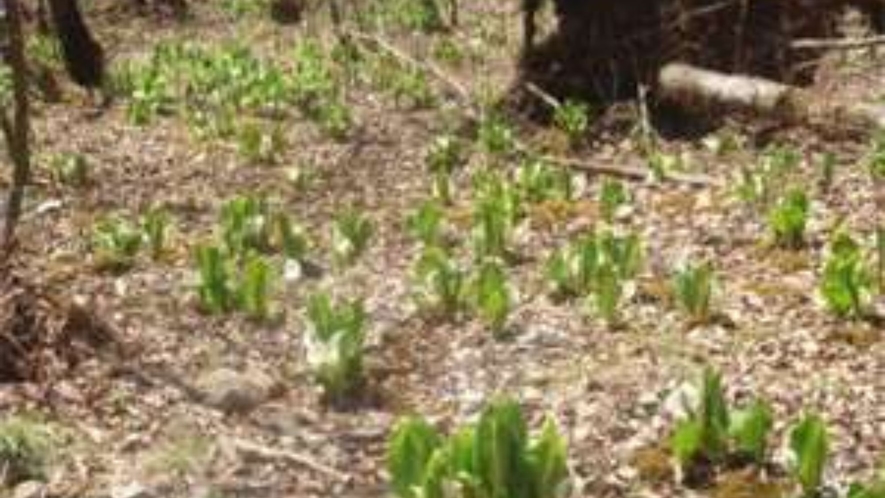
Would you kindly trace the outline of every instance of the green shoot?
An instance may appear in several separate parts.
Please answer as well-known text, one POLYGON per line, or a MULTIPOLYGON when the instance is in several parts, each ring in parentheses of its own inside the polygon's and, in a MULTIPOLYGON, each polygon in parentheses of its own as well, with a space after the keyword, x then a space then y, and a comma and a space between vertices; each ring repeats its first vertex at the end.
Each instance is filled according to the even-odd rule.
POLYGON ((456 169, 460 166, 463 160, 463 148, 461 142, 454 136, 444 135, 436 138, 428 150, 425 161, 432 176, 434 197, 444 204, 450 204, 452 200, 452 182, 451 178, 456 169))
POLYGON ((683 468, 688 468, 700 462, 717 462, 723 459, 728 449, 729 414, 722 383, 721 375, 708 368, 704 371, 697 405, 692 407, 688 417, 678 423, 670 441, 673 454, 683 468))
POLYGON ((586 103, 567 100, 555 109, 553 119, 555 124, 560 130, 566 134, 572 146, 576 146, 586 133, 589 127, 589 109, 586 103))
POLYGON ((407 221, 407 226, 410 233, 419 241, 426 246, 442 245, 442 227, 445 214, 441 205, 435 201, 432 200, 423 202, 415 212, 410 215, 407 221))
POLYGON ((820 287, 820 292, 828 308, 837 316, 855 318, 862 317, 865 312, 870 290, 873 282, 865 263, 861 248, 850 235, 843 232, 838 232, 831 243, 829 254, 822 273, 820 287))
POLYGON ((868 483, 853 483, 849 488, 847 498, 885 498, 885 481, 881 476, 868 483))
POLYGON ((151 256, 155 260, 159 260, 166 253, 170 219, 167 212, 159 208, 155 208, 148 211, 144 216, 142 220, 142 228, 151 256))
POLYGON ((500 116, 493 114, 488 114, 480 123, 478 133, 478 139, 481 149, 486 153, 492 156, 498 156, 506 154, 512 151, 514 144, 513 130, 508 125, 500 116))
POLYGON ((270 299, 273 283, 272 269, 262 256, 252 253, 247 257, 236 294, 237 307, 244 312, 251 318, 258 320, 266 320, 270 315, 270 299))
POLYGON ((333 254, 336 264, 342 267, 352 265, 367 249, 374 230, 369 218, 362 214, 352 210, 346 210, 336 217, 332 234, 333 254))
POLYGON ((624 291, 624 282, 622 277, 612 262, 607 261, 597 267, 594 285, 595 291, 592 296, 592 300, 595 311, 609 324, 614 324, 618 321, 619 315, 619 307, 624 291))
POLYGON ((316 378, 322 387, 328 401, 339 402, 352 395, 360 388, 364 380, 363 363, 366 315, 362 303, 358 301, 338 303, 333 302, 328 294, 321 293, 311 296, 308 302, 306 313, 309 329, 306 335, 307 360, 313 369, 316 378))
POLYGON ((800 485, 803 493, 803 497, 817 497, 823 482, 824 470, 828 456, 829 445, 826 425, 820 417, 812 413, 802 418, 792 429, 789 436, 789 448, 791 452, 792 460, 791 472, 800 485))
POLYGON ((420 309, 428 313, 450 320, 456 318, 464 304, 464 273, 444 250, 437 247, 427 246, 416 265, 414 273, 417 289, 415 293, 415 299, 420 309))
POLYGON ((472 237, 475 257, 479 260, 490 257, 506 258, 511 229, 510 218, 506 205, 502 203, 500 198, 487 198, 478 200, 474 208, 472 237))
POLYGON ((271 165, 278 162, 285 147, 283 134, 281 127, 273 127, 269 130, 254 122, 248 122, 240 127, 238 134, 238 150, 241 156, 251 163, 271 165))
POLYGON ((447 496, 444 490, 461 489, 457 496, 547 498, 566 495, 569 475, 566 443, 552 419, 547 417, 540 432, 533 437, 529 433, 521 408, 514 402, 505 399, 494 401, 484 409, 477 423, 457 429, 451 436, 443 437, 423 419, 410 417, 397 423, 391 436, 387 453, 388 469, 392 479, 394 492, 398 498, 413 498, 447 496))
POLYGON ((594 293, 593 302, 598 312, 610 321, 615 319, 626 281, 634 278, 640 272, 643 256, 639 238, 634 234, 622 237, 616 236, 609 231, 599 234, 586 234, 567 246, 556 251, 547 262, 546 271, 555 297, 564 298, 587 296, 594 293))
POLYGON ((692 324, 701 324, 708 323, 711 317, 711 307, 714 278, 713 266, 708 262, 698 265, 688 265, 677 272, 673 280, 674 294, 678 303, 688 316, 692 324))
POLYGON ((571 175, 564 169, 552 167, 540 160, 525 161, 519 168, 516 174, 516 185, 520 193, 527 202, 537 204, 547 201, 569 201, 573 196, 571 175))
POLYGON ((475 188, 477 197, 474 201, 472 238, 475 258, 479 260, 486 258, 507 258, 510 238, 515 224, 523 213, 517 193, 510 185, 498 175, 489 173, 481 173, 474 179, 476 184, 475 188))
POLYGON ((765 458, 768 446, 768 438, 773 426, 773 416, 771 407, 767 404, 760 400, 756 400, 748 408, 734 411, 730 414, 730 421, 729 434, 733 441, 737 453, 744 456, 758 466, 762 466, 765 462, 765 458))
POLYGON ((439 449, 443 442, 441 437, 431 425, 421 418, 411 417, 406 417, 397 422, 388 444, 387 457, 389 473, 393 481, 392 485, 396 495, 402 498, 419 498, 421 487, 424 483, 428 465, 435 452, 439 449))
POLYGON ((222 251, 217 246, 201 246, 197 248, 196 255, 200 279, 197 290, 201 307, 205 312, 216 314, 228 312, 234 307, 235 302, 230 273, 229 264, 226 260, 222 251))
POLYGON ((310 240, 304 227, 291 221, 289 217, 282 213, 277 213, 274 217, 275 226, 274 229, 274 238, 271 245, 275 247, 279 247, 288 260, 303 262, 307 256, 308 249, 310 248, 310 240))
POLYGON ((623 183, 609 178, 605 178, 601 187, 599 201, 601 212, 603 219, 609 223, 613 222, 618 209, 629 201, 629 196, 623 183))
POLYGON ((506 275, 503 267, 498 263, 491 260, 487 260, 481 264, 477 274, 473 279, 471 289, 475 311, 495 335, 500 335, 504 333, 512 304, 511 292, 508 286, 506 275))
POLYGON ((89 185, 91 174, 91 166, 85 155, 74 153, 66 153, 53 156, 50 161, 49 165, 54 179, 64 185, 75 187, 83 187, 89 185))
POLYGON ((245 196, 232 199, 223 206, 221 212, 221 237, 228 252, 241 260, 252 250, 263 254, 283 253, 289 260, 304 261, 310 242, 305 230, 298 224, 293 222, 285 213, 272 209, 266 199, 253 196, 245 196))
POLYGON ((265 199, 252 196, 245 196, 232 199, 223 205, 221 211, 221 237, 228 252, 237 257, 243 257, 251 250, 262 252, 269 252, 271 243, 270 209, 265 199))
POLYGON ((798 189, 791 189, 779 203, 770 211, 768 221, 776 245, 782 248, 795 250, 801 248, 805 242, 805 232, 808 221, 810 204, 805 191, 798 189))
POLYGON ((92 238, 92 246, 95 257, 96 266, 100 269, 104 269, 116 272, 126 271, 134 265, 137 254, 141 248, 143 239, 142 233, 137 226, 119 217, 107 217, 99 221, 93 229, 92 238))

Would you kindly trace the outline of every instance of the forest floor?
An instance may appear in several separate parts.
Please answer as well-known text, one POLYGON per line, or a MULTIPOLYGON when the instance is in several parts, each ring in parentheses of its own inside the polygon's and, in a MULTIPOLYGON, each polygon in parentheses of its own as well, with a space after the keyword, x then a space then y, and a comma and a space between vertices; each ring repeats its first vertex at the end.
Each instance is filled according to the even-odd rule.
MULTIPOLYGON (((389 431, 399 415, 421 413, 445 428, 469 419, 496 393, 510 393, 526 407, 532 426, 546 413, 555 417, 568 441, 576 497, 669 496, 690 494, 666 476, 651 480, 636 456, 664 441, 673 423, 675 395, 708 364, 722 371, 731 398, 763 397, 775 408, 777 441, 804 411, 820 412, 829 424, 834 447, 828 475, 838 484, 871 476, 885 451, 885 341, 876 322, 833 317, 818 297, 819 280, 830 234, 839 223, 871 248, 878 217, 876 190, 865 163, 870 147, 866 141, 797 129, 731 123, 699 139, 660 139, 660 154, 678 161, 685 172, 715 179, 708 187, 665 181, 624 181, 631 200, 618 211, 616 225, 640 235, 646 256, 643 270, 627 291, 617 328, 597 319, 581 301, 558 303, 549 296, 543 265, 553 250, 600 223, 600 177, 575 173, 585 185, 565 212, 535 208, 513 242, 519 261, 507 269, 516 297, 507 338, 497 339, 477 320, 437 323, 420 318, 411 300, 412 268, 421 248, 405 231, 405 218, 431 193, 424 155, 436 136, 456 128, 464 107, 436 78, 429 78, 435 103, 416 109, 395 100, 386 89, 357 78, 347 87, 346 102, 355 123, 343 139, 330 138, 309 120, 292 112, 280 121, 284 144, 270 165, 251 164, 229 140, 199 140, 181 115, 160 115, 145 125, 133 125, 125 97, 96 118, 80 101, 78 88, 66 88, 66 102, 37 105, 34 125, 37 174, 22 227, 22 270, 29 279, 94 311, 115 330, 130 352, 121 362, 98 355, 45 385, 7 384, 0 387, 0 404, 6 412, 38 413, 60 436, 49 479, 52 496, 208 496, 379 497, 389 493, 383 457, 389 431), (281 280, 273 299, 278 318, 260 324, 236 314, 210 317, 196 307, 194 247, 214 236, 222 203, 237 196, 261 193, 307 228, 314 242, 308 257, 321 269, 320 276, 281 280), (304 359, 304 301, 316 288, 364 301, 368 315, 367 371, 372 396, 343 410, 324 405, 304 359), (813 201, 805 246, 796 252, 772 248, 765 210, 737 195, 743 170, 755 171, 772 156, 773 144, 797 152, 797 166, 770 187, 779 193, 787 183, 802 187, 813 201), (142 254, 130 270, 117 274, 98 270, 90 242, 95 222, 110 214, 136 219, 153 206, 162 206, 174 221, 167 254, 157 262, 142 254), (668 288, 674 268, 684 261, 712 261, 716 274, 713 323, 688 327, 668 288), (376 230, 368 250, 351 268, 339 269, 332 264, 329 236, 334 215, 349 207, 368 214, 376 230), (253 391, 268 390, 255 406, 225 414, 198 392, 221 371, 236 371, 253 391), (75 155, 86 160, 91 181, 81 188, 64 184, 50 166, 57 158, 75 155), (820 170, 826 153, 835 157, 834 180, 824 189, 820 170)), ((93 6, 91 20, 115 67, 150 55, 157 43, 179 40, 199 44, 234 41, 271 60, 287 61, 295 45, 311 36, 331 45, 335 39, 317 11, 299 26, 278 26, 253 11, 232 15, 233 2, 194 2, 194 17, 183 24, 93 6)), ((377 35, 439 68, 474 94, 504 95, 515 81, 520 37, 517 3, 490 0, 463 2, 462 24, 452 33, 423 34, 393 27, 377 35), (461 61, 434 59, 445 39, 465 55, 461 61)), ((636 123, 632 102, 625 116, 599 118, 580 143, 568 148, 558 130, 517 119, 512 124, 522 143, 591 163, 644 165, 636 123)), ((832 58, 815 90, 870 103, 885 98, 885 59, 863 51, 832 58)), ((456 201, 450 212, 451 237, 467 246, 470 179, 487 157, 479 150, 456 175, 456 201)), ((516 163, 495 158, 505 170, 516 163)))

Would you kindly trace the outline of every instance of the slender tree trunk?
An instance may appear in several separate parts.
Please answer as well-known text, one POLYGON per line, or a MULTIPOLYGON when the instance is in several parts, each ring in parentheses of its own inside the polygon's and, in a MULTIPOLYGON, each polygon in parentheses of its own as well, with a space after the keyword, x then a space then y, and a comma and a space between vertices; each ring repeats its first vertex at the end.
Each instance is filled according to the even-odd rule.
POLYGON ((12 185, 7 200, 3 232, 3 252, 8 256, 14 246, 16 226, 21 214, 25 188, 30 179, 30 151, 29 146, 30 134, 27 67, 24 52, 24 36, 20 0, 4 0, 6 4, 8 32, 8 62, 12 71, 14 105, 11 117, 5 114, 1 116, 8 152, 13 165, 12 185))

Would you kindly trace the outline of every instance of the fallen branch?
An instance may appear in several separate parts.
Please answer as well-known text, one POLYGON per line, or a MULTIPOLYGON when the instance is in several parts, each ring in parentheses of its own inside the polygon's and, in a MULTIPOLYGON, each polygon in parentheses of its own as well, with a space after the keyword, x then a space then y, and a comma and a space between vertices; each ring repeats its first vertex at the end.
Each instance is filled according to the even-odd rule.
POLYGON ((749 111, 770 116, 784 121, 801 123, 824 129, 844 129, 866 134, 885 128, 885 106, 824 99, 806 90, 761 78, 726 74, 679 63, 667 64, 659 73, 659 90, 661 97, 690 108, 749 111))
POLYGON ((554 97, 534 83, 532 82, 525 82, 524 86, 529 93, 533 94, 550 108, 555 111, 561 107, 561 103, 554 97))
POLYGON ((286 450, 264 446, 255 442, 234 438, 229 441, 237 451, 243 454, 247 458, 251 458, 259 460, 276 460, 303 467, 345 483, 351 481, 351 476, 331 467, 317 461, 305 455, 286 450))
POLYGON ((847 50, 868 48, 885 45, 885 34, 862 38, 821 39, 799 39, 792 42, 790 47, 796 50, 847 50))
MULTIPOLYGON (((627 166, 601 163, 597 161, 584 161, 579 159, 542 155, 539 159, 546 162, 590 174, 610 176, 639 181, 644 181, 654 177, 653 171, 649 167, 641 166, 627 166)), ((663 180, 670 181, 696 187, 704 187, 717 186, 715 179, 705 175, 670 172, 664 172, 663 180)))

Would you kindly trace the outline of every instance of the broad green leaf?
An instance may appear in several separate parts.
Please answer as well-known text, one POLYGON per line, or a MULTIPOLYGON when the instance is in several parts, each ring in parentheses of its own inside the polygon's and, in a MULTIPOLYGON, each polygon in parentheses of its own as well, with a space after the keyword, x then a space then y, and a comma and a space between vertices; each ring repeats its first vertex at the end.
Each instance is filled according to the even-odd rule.
POLYGON ((563 482, 568 477, 567 454, 567 449, 565 441, 561 436, 553 419, 548 417, 537 439, 533 441, 529 453, 529 459, 532 466, 534 482, 536 487, 535 498, 553 498, 557 496, 563 482))
POLYGON ((676 459, 683 468, 690 465, 697 456, 701 454, 702 450, 702 433, 701 426, 698 420, 681 420, 677 425, 670 439, 670 447, 673 454, 676 459))
POLYGON ((724 456, 728 448, 728 440, 729 414, 722 384, 721 375, 717 373, 711 368, 707 368, 704 373, 700 404, 698 414, 701 426, 701 441, 702 449, 707 457, 716 460, 724 456))
POLYGON ((801 486, 805 495, 810 496, 817 492, 822 484, 823 474, 829 450, 827 430, 824 421, 817 415, 809 414, 797 423, 790 432, 789 445, 793 460, 793 474, 801 486))
POLYGON ((527 439, 527 428, 518 405, 511 401, 496 401, 485 409, 476 428, 475 470, 483 491, 488 498, 531 498, 531 476, 526 459, 527 439))
POLYGON ((389 444, 387 456, 388 470, 391 476, 393 487, 399 497, 404 498, 418 498, 416 491, 425 482, 427 466, 434 454, 441 445, 440 437, 433 427, 421 418, 408 417, 400 421, 395 428, 389 444))
POLYGON ((505 272, 501 265, 492 261, 486 261, 481 267, 474 283, 474 288, 477 310, 482 318, 495 333, 501 332, 506 325, 507 317, 510 311, 510 292, 507 285, 505 272))
POLYGON ((870 484, 852 484, 848 492, 847 498, 885 498, 885 482, 877 481, 870 484))
POLYGON ((767 439, 773 425, 773 416, 770 407, 760 400, 756 400, 751 406, 745 409, 736 411, 731 414, 729 433, 734 441, 737 450, 751 457, 756 464, 763 464, 767 447, 767 439))

